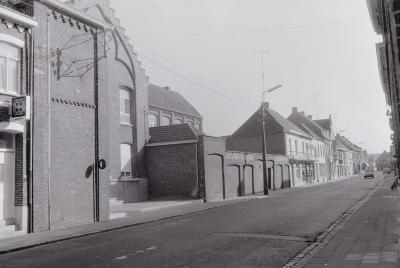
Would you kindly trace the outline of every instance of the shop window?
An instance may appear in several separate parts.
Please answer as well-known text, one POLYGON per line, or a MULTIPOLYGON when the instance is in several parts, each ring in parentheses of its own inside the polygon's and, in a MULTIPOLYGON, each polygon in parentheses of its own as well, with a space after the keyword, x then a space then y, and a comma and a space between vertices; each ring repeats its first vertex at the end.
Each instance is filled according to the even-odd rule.
POLYGON ((121 167, 121 178, 128 178, 132 177, 132 152, 131 147, 133 147, 129 144, 120 144, 121 167))
POLYGON ((168 116, 162 116, 161 119, 161 126, 166 126, 171 125, 171 118, 168 116))
POLYGON ((183 122, 183 120, 179 118, 175 118, 173 122, 173 124, 182 124, 183 122))
POLYGON ((14 148, 13 141, 13 134, 8 133, 0 132, 0 149, 12 149, 14 148))
POLYGON ((19 86, 20 82, 20 48, 16 47, 4 42, 0 42, 0 91, 7 93, 20 94, 19 86))
POLYGON ((120 89, 120 122, 123 123, 127 124, 131 124, 131 102, 130 91, 129 91, 125 89, 120 89))
POLYGON ((150 113, 148 116, 149 123, 149 127, 154 127, 158 126, 158 116, 156 114, 150 113))

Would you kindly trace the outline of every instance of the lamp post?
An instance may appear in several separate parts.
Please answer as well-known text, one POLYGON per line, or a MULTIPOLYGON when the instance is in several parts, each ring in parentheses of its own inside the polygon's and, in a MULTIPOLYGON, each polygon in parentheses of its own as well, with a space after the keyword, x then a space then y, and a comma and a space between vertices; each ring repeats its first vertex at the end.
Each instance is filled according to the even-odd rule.
POLYGON ((266 121, 265 100, 265 94, 268 93, 272 92, 281 87, 282 87, 282 85, 278 85, 266 90, 263 90, 262 95, 262 100, 261 104, 262 112, 262 133, 263 159, 263 181, 264 195, 268 195, 269 193, 269 188, 267 175, 266 158, 266 133, 265 129, 266 121))

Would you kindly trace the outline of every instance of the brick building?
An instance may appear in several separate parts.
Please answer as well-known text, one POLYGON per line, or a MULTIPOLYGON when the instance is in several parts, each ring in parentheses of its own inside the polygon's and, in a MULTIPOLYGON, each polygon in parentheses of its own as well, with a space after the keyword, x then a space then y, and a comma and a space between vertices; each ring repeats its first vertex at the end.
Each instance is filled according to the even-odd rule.
POLYGON ((196 109, 185 99, 177 92, 172 90, 168 87, 161 87, 150 83, 148 90, 149 100, 149 111, 148 113, 149 127, 163 126, 186 123, 201 131, 203 130, 202 121, 202 117, 196 109))
MULTIPOLYGON (((264 103, 266 116, 266 151, 268 155, 284 156, 289 159, 290 163, 282 163, 285 169, 289 169, 287 176, 281 179, 279 173, 283 174, 276 169, 276 165, 274 159, 267 158, 267 162, 272 163, 272 167, 267 169, 269 185, 272 189, 279 189, 283 187, 295 186, 314 179, 313 167, 315 160, 310 153, 310 146, 312 138, 306 133, 272 109, 270 109, 268 103, 264 103)), ((262 140, 262 126, 261 122, 262 116, 262 107, 260 107, 251 117, 230 136, 226 140, 227 150, 232 151, 259 153, 263 153, 262 140)))
POLYGON ((109 204, 108 169, 100 170, 99 159, 109 160, 108 149, 105 145, 108 139, 108 113, 106 87, 107 81, 98 73, 107 73, 104 60, 104 49, 99 40, 104 40, 103 34, 108 26, 75 9, 53 0, 39 0, 37 1, 2 1, 0 7, 0 65, 2 69, 0 77, 1 113, 0 131, 2 182, 3 190, 0 194, 1 220, 3 225, 13 225, 18 230, 33 232, 54 229, 109 219, 109 204))
POLYGON ((149 136, 146 115, 148 106, 148 79, 124 30, 110 5, 110 1, 104 0, 75 0, 68 3, 102 22, 112 26, 107 32, 105 38, 106 57, 103 61, 107 62, 108 70, 107 78, 108 84, 107 90, 109 115, 108 120, 108 142, 107 146, 109 154, 113 156, 108 162, 111 202, 133 202, 147 199, 147 182, 144 158, 145 152, 145 143, 149 136))
MULTIPOLYGON (((147 146, 147 168, 149 183, 149 195, 153 197, 202 198, 206 201, 212 201, 235 198, 264 192, 263 191, 262 155, 258 153, 231 151, 227 150, 224 138, 206 136, 188 124, 177 124, 173 125, 150 128, 151 138, 147 146)), ((277 188, 289 186, 290 174, 290 169, 287 156, 268 155, 268 161, 267 165, 270 176, 270 184, 277 188), (272 174, 275 174, 275 184, 272 183, 272 174)))
POLYGON ((400 104, 398 100, 400 95, 399 85, 400 49, 400 44, 398 41, 400 34, 399 30, 400 22, 399 18, 400 4, 400 0, 367 0, 368 7, 373 28, 376 33, 381 36, 382 42, 376 44, 377 59, 382 88, 385 95, 386 103, 388 107, 386 114, 389 119, 389 125, 393 133, 391 137, 393 144, 394 154, 397 160, 395 172, 398 172, 400 165, 400 112, 400 104))
POLYGON ((309 149, 311 154, 316 158, 316 162, 314 163, 315 177, 316 181, 325 181, 330 179, 330 164, 328 160, 333 153, 332 146, 332 141, 330 137, 329 132, 313 121, 312 116, 306 116, 304 112, 298 112, 297 106, 292 109, 292 112, 287 119, 297 126, 311 137, 312 137, 311 146, 309 149))

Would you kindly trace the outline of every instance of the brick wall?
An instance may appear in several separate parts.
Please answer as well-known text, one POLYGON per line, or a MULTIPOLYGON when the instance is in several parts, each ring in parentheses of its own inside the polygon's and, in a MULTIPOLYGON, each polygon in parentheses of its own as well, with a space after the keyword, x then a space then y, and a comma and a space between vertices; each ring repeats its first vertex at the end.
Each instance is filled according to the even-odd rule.
POLYGON ((114 29, 108 32, 106 38, 108 46, 106 62, 108 67, 108 73, 106 77, 108 78, 107 90, 108 94, 108 140, 107 145, 108 151, 111 157, 108 160, 109 176, 109 180, 119 180, 121 170, 120 157, 120 143, 131 144, 133 149, 132 162, 134 168, 133 172, 135 177, 146 178, 145 157, 145 143, 149 136, 148 132, 147 121, 148 98, 147 94, 148 78, 141 66, 124 31, 120 26, 120 21, 116 18, 114 10, 110 8, 110 1, 100 0, 82 0, 80 1, 75 1, 75 5, 78 9, 83 10, 92 17, 110 24, 115 25, 114 29), (120 110, 119 89, 122 88, 131 91, 132 101, 131 112, 132 122, 131 126, 120 124, 120 110))
MULTIPOLYGON (((95 146, 94 68, 90 67, 86 69, 83 64, 93 64, 94 46, 93 36, 89 27, 53 12, 39 2, 35 2, 35 16, 39 21, 39 26, 34 30, 36 47, 35 64, 34 120, 33 151, 34 231, 58 228, 85 223, 94 222, 93 210, 94 206, 93 181, 93 176, 85 177, 88 167, 94 164, 95 146), (61 61, 57 60, 57 49, 62 49, 61 61), (62 62, 59 71, 56 65, 62 62), (80 61, 88 57, 89 61, 80 61), (76 65, 77 59, 82 65, 76 65), (86 72, 78 72, 82 68, 86 72), (72 73, 68 72, 75 69, 72 73)), ((99 144, 108 143, 108 119, 107 94, 103 92, 107 82, 100 74, 99 85, 99 144)), ((108 220, 108 171, 103 169, 100 173, 100 220, 108 220)), ((108 160, 108 148, 101 145, 99 149, 99 157, 108 160)), ((103 75, 106 71, 105 62, 99 60, 99 70, 103 75)))
POLYGON ((192 197, 197 191, 197 186, 198 180, 197 171, 198 171, 196 154, 197 152, 197 143, 189 143, 187 144, 181 144, 147 147, 146 154, 148 180, 149 194, 151 197, 168 196, 192 197))

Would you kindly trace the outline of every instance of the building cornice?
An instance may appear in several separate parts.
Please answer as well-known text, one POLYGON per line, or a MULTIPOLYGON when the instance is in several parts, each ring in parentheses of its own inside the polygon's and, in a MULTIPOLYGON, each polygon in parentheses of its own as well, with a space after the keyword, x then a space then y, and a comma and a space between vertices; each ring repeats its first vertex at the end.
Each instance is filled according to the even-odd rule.
POLYGON ((107 29, 112 28, 112 26, 101 22, 96 20, 96 19, 90 17, 85 13, 77 9, 67 5, 57 0, 36 0, 46 5, 55 11, 68 16, 71 18, 86 24, 89 26, 100 29, 104 30, 107 29))
POLYGON ((8 22, 12 23, 28 28, 33 28, 38 26, 38 22, 32 18, 14 10, 1 5, 0 6, 0 17, 8 22))

